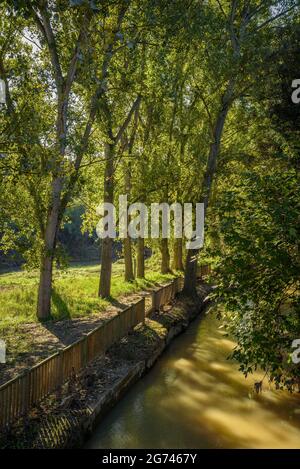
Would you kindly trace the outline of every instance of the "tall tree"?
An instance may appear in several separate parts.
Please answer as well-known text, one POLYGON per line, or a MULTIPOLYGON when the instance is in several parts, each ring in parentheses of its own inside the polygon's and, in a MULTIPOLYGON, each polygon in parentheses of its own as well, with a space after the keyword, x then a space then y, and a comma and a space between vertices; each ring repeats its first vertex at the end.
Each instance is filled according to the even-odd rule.
MULTIPOLYGON (((222 50, 225 58, 219 64, 219 77, 222 83, 219 103, 216 111, 212 112, 208 110, 209 117, 211 121, 212 138, 209 149, 205 171, 200 184, 199 197, 204 206, 205 213, 207 212, 213 181, 215 177, 223 132, 228 114, 237 98, 245 93, 251 82, 251 78, 255 80, 255 67, 262 67, 262 61, 265 54, 264 46, 269 38, 268 29, 274 22, 291 13, 297 6, 296 2, 274 2, 270 1, 260 2, 253 1, 241 2, 237 0, 232 0, 229 5, 224 2, 217 2, 220 11, 219 15, 212 24, 221 26, 222 36, 222 46, 219 40, 219 32, 212 31, 213 39, 212 44, 222 50)), ((196 285, 197 263, 199 249, 188 250, 185 268, 184 294, 191 295, 196 295, 196 285)), ((213 63, 217 65, 218 54, 214 49, 213 56, 213 63)), ((208 66, 212 65, 208 51, 208 66)))

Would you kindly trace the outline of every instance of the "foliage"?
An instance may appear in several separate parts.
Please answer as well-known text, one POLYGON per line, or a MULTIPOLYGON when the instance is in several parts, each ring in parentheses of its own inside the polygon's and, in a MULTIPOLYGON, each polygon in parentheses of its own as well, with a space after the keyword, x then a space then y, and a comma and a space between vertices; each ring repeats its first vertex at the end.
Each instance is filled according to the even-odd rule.
POLYGON ((291 84, 298 67, 294 56, 285 62, 286 49, 292 50, 299 41, 299 30, 296 26, 291 36, 284 35, 290 30, 283 30, 284 47, 274 52, 278 62, 268 64, 273 73, 263 87, 253 89, 253 98, 260 97, 261 101, 252 101, 246 107, 243 102, 238 102, 238 121, 231 115, 231 124, 238 129, 243 128, 243 139, 237 134, 224 153, 222 172, 226 179, 218 180, 215 207, 212 211, 208 230, 210 234, 210 243, 208 250, 215 258, 219 289, 217 296, 226 306, 229 329, 237 339, 238 345, 233 354, 240 363, 241 369, 246 375, 258 367, 263 368, 270 379, 275 381, 278 386, 284 386, 291 390, 296 389, 299 384, 299 366, 291 362, 292 342, 300 336, 300 301, 299 278, 300 267, 299 246, 300 223, 299 170, 299 128, 297 124, 299 117, 299 108, 291 102, 291 84))
MULTIPOLYGON (((0 110, 0 214, 1 252, 15 252, 24 259, 28 270, 40 269, 40 276, 22 277, 26 291, 20 287, 3 289, 1 296, 6 317, 32 320, 36 303, 39 318, 49 318, 51 304, 53 318, 90 312, 107 303, 97 297, 97 274, 71 279, 51 272, 56 263, 62 267, 67 261, 62 245, 75 244, 73 254, 79 251, 84 239, 93 240, 98 217, 95 209, 103 200, 117 201, 118 195, 128 192, 130 201, 180 203, 205 201, 207 241, 199 262, 211 259, 217 267, 219 286, 218 294, 230 312, 227 323, 239 341, 234 354, 245 373, 261 365, 277 383, 291 386, 298 378, 298 371, 288 362, 291 340, 299 331, 299 108, 290 101, 291 83, 298 73, 299 29, 299 4, 294 0, 205 1, 129 0, 104 1, 92 0, 8 0, 0 4, 0 77, 6 83, 7 103, 0 110)), ((103 290, 109 290, 112 253, 108 244, 102 275, 107 277, 103 290)), ((133 291, 139 283, 113 282, 112 292, 133 291)), ((186 258, 186 285, 198 252, 186 258)), ((161 240, 147 240, 146 244, 159 251, 161 240)))
POLYGON ((228 311, 229 329, 237 339, 239 345, 232 355, 240 361, 241 370, 247 375, 259 366, 267 371, 269 377, 279 385, 283 384, 290 388, 299 381, 299 368, 291 363, 292 341, 300 335, 300 297, 299 280, 300 262, 299 258, 300 204, 298 189, 300 180, 294 169, 283 173, 279 168, 266 170, 259 167, 254 171, 244 171, 240 176, 239 183, 233 188, 225 191, 219 204, 221 237, 224 245, 218 266, 219 288, 218 294, 228 311))

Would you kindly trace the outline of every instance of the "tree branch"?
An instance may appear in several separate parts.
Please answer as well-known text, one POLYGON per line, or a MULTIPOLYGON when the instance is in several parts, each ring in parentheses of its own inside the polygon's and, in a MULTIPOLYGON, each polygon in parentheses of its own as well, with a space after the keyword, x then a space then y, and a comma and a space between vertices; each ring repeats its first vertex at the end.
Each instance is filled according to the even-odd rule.
POLYGON ((142 97, 139 95, 138 95, 131 108, 128 114, 120 128, 117 134, 114 139, 117 144, 120 140, 123 134, 126 130, 131 120, 132 116, 135 111, 135 110, 139 108, 142 97))
POLYGON ((84 42, 86 36, 85 32, 88 27, 92 17, 90 13, 89 15, 85 14, 83 21, 83 24, 80 30, 73 54, 65 80, 64 93, 64 100, 67 100, 69 96, 76 72, 81 49, 84 42))
POLYGON ((221 11, 226 20, 227 20, 227 16, 224 10, 220 1, 218 0, 216 0, 221 11))
POLYGON ((296 4, 291 7, 281 12, 274 16, 275 17, 270 18, 261 24, 256 27, 252 32, 252 33, 256 32, 264 27, 268 24, 285 15, 289 12, 293 10, 297 6, 296 4))
POLYGON ((60 99, 63 92, 63 85, 64 81, 57 48, 55 37, 52 28, 47 7, 47 1, 41 7, 39 11, 41 16, 41 19, 37 11, 33 7, 32 9, 36 23, 46 42, 48 46, 51 61, 54 71, 54 77, 56 84, 58 95, 60 99))

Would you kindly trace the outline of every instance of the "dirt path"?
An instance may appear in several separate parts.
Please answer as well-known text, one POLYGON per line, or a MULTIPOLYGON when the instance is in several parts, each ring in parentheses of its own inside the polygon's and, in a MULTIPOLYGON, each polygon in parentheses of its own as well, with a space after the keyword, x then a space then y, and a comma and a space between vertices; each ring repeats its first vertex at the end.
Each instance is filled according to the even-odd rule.
POLYGON ((151 306, 151 290, 142 291, 117 298, 107 310, 81 318, 63 320, 54 322, 22 324, 8 329, 2 338, 5 340, 7 348, 7 364, 0 364, 0 385, 15 377, 19 373, 23 372, 38 362, 79 339, 84 334, 86 334, 108 320, 126 307, 144 297, 146 298, 146 310, 151 306))

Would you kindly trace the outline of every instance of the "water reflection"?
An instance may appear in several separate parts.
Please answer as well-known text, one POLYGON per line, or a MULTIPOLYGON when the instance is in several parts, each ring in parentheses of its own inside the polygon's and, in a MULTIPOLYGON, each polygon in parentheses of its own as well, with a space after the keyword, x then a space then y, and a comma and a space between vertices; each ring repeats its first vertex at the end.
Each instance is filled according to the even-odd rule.
POLYGON ((132 389, 102 422, 88 443, 86 448, 300 448, 300 398, 284 392, 267 389, 260 395, 252 393, 253 383, 261 379, 261 375, 257 373, 246 380, 238 370, 236 364, 226 359, 235 344, 227 336, 211 312, 203 320, 194 322, 186 333, 175 341, 149 374, 138 383, 132 389))

